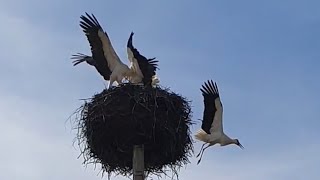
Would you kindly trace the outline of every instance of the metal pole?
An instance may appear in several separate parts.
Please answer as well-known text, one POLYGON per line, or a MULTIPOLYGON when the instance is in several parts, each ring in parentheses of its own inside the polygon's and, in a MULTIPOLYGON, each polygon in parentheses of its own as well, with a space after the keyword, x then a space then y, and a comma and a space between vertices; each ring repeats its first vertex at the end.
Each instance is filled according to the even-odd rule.
POLYGON ((133 180, 143 180, 145 179, 144 168, 144 145, 134 145, 133 150, 133 180))

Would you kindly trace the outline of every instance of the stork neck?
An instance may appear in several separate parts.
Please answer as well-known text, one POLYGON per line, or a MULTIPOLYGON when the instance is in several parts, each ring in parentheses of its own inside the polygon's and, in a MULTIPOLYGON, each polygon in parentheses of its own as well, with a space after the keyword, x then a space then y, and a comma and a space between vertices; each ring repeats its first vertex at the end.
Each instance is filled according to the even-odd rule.
POLYGON ((222 136, 221 141, 222 139, 221 144, 222 146, 229 145, 229 144, 233 144, 234 142, 234 140, 230 138, 226 135, 223 133, 222 136))

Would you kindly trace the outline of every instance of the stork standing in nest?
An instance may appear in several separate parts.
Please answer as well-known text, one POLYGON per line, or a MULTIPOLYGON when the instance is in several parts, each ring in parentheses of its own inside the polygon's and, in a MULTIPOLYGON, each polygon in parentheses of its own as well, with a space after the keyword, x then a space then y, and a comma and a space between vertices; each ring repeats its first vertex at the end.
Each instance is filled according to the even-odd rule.
POLYGON ((138 50, 134 47, 132 41, 134 33, 132 31, 131 33, 127 43, 127 50, 128 58, 132 64, 131 69, 135 72, 136 76, 131 76, 129 79, 130 82, 135 83, 142 83, 146 86, 155 86, 158 82, 159 84, 159 80, 156 75, 157 63, 159 62, 154 58, 148 59, 144 56, 140 54, 138 50))
POLYGON ((159 83, 159 79, 155 76, 155 72, 157 67, 157 61, 153 59, 148 59, 141 55, 136 48, 133 47, 132 42, 132 38, 133 34, 132 32, 128 41, 127 50, 129 59, 131 64, 130 68, 120 60, 113 47, 108 35, 102 28, 98 21, 92 13, 92 16, 86 13, 87 17, 82 15, 81 17, 80 26, 83 30, 91 47, 92 56, 90 56, 80 53, 72 55, 74 66, 82 62, 86 62, 90 65, 95 67, 102 77, 107 81, 109 81, 108 89, 112 86, 114 82, 121 84, 124 78, 129 79, 130 82, 137 84, 142 83, 147 86, 148 85, 154 85, 159 83))
POLYGON ((222 146, 231 145, 229 144, 234 144, 238 146, 243 149, 244 148, 240 143, 238 139, 232 139, 224 133, 223 128, 222 119, 223 111, 223 107, 221 102, 217 84, 212 81, 208 81, 204 83, 200 89, 204 98, 204 108, 202 125, 200 130, 196 133, 195 138, 200 141, 204 142, 199 153, 197 157, 201 154, 200 158, 197 164, 199 164, 205 149, 216 144, 220 144, 222 146), (203 146, 209 144, 205 148, 203 146))

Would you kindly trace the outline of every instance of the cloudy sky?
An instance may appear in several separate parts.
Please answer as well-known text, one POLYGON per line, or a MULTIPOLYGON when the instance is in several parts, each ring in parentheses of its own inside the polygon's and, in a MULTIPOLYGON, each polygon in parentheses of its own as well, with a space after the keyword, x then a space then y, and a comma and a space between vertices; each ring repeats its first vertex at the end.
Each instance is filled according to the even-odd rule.
MULTIPOLYGON (((126 43, 131 31, 135 32, 134 45, 147 57, 157 57, 160 62, 159 74, 162 85, 171 87, 173 91, 181 93, 192 102, 194 120, 202 118, 203 104, 199 88, 204 81, 211 79, 217 81, 224 106, 224 124, 225 132, 234 138, 239 138, 246 150, 233 146, 220 148, 216 147, 207 150, 200 165, 196 165, 197 158, 191 158, 191 163, 181 170, 180 179, 189 180, 202 179, 247 180, 298 180, 319 178, 320 121, 320 82, 320 35, 320 2, 316 0, 271 0, 267 1, 249 0, 176 1, 164 0, 160 2, 141 0, 135 2, 127 0, 90 1, 60 0, 53 1, 43 0, 0 0, 0 53, 0 180, 53 180, 60 179, 97 180, 101 179, 99 171, 91 166, 85 168, 82 164, 82 159, 77 159, 80 150, 72 145, 75 134, 66 118, 83 103, 78 99, 90 97, 104 88, 104 82, 95 69, 85 64, 73 67, 70 58, 71 54, 79 52, 90 54, 89 44, 79 26, 79 17, 86 12, 94 13, 111 38, 114 46, 121 59, 127 63, 126 43)), ((199 123, 191 127, 193 134, 201 127, 199 123)), ((195 143, 195 153, 199 151, 201 143, 195 143)), ((116 180, 125 179, 119 176, 112 178, 116 180)))

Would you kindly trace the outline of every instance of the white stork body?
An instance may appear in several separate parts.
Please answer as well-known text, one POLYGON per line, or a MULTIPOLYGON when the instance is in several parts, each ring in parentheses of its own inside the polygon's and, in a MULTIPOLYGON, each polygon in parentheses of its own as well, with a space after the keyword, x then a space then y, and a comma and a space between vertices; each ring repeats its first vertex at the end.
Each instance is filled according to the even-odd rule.
POLYGON ((225 146, 231 144, 235 144, 242 148, 243 148, 238 139, 232 139, 226 135, 223 131, 223 126, 222 122, 223 116, 223 107, 221 102, 219 93, 217 85, 212 80, 207 82, 202 86, 201 91, 204 98, 204 109, 202 125, 200 130, 196 133, 195 138, 200 141, 204 142, 199 153, 197 157, 201 154, 199 161, 198 159, 198 164, 200 163, 204 150, 211 146, 216 144, 220 144, 221 146, 225 146), (205 144, 209 144, 205 148, 204 147, 205 144))
POLYGON ((118 82, 116 83, 121 84, 123 79, 130 74, 131 74, 130 70, 128 66, 124 64, 118 64, 113 70, 111 75, 110 76, 110 80, 109 89, 113 84, 114 82, 118 82))

